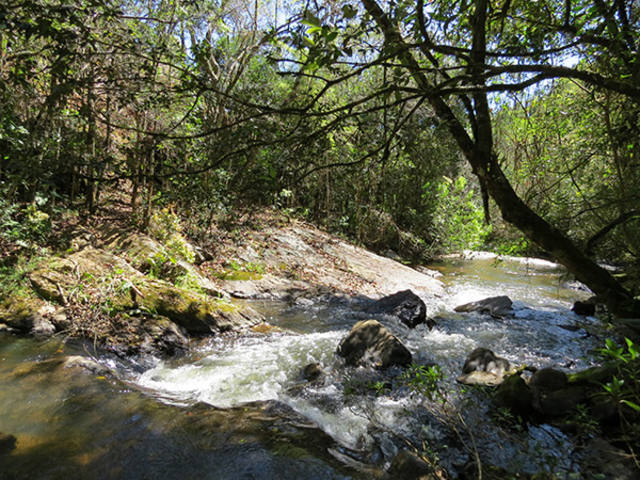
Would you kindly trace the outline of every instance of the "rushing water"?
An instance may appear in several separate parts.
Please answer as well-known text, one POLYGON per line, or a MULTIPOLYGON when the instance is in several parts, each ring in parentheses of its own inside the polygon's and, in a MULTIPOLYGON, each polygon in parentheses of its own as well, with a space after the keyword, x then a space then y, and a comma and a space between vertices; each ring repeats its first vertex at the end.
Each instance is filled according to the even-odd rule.
POLYGON ((596 320, 579 318, 569 311, 572 302, 589 294, 568 282, 561 267, 541 260, 503 259, 481 255, 471 259, 449 259, 433 267, 442 272, 447 294, 439 298, 419 291, 437 325, 430 332, 425 325, 410 330, 392 318, 379 318, 409 347, 416 363, 440 365, 445 375, 446 408, 425 401, 393 376, 345 368, 333 352, 356 320, 372 317, 361 312, 364 300, 311 303, 292 307, 274 302, 253 303, 278 329, 267 333, 207 342, 184 358, 159 363, 141 373, 104 357, 99 361, 117 370, 117 378, 103 375, 76 375, 65 369, 28 369, 30 362, 78 352, 79 346, 0 336, 0 432, 13 433, 18 439, 18 449, 0 459, 6 478, 148 478, 337 478, 370 476, 343 463, 346 457, 374 466, 380 472, 407 439, 426 441, 430 452, 454 473, 470 460, 472 436, 482 460, 514 472, 554 468, 563 471, 575 470, 571 441, 556 429, 542 424, 522 432, 504 431, 488 419, 488 400, 482 393, 462 393, 455 381, 466 355, 477 346, 487 347, 517 365, 554 366, 569 370, 588 367, 587 353, 601 345, 602 339, 586 333, 594 331, 596 320), (507 295, 514 300, 514 316, 502 319, 452 312, 456 305, 494 295, 507 295), (301 370, 310 363, 319 363, 326 374, 316 383, 303 382, 301 370), (454 432, 448 425, 462 417, 474 436, 454 432), (277 405, 276 412, 265 412, 265 405, 277 405))

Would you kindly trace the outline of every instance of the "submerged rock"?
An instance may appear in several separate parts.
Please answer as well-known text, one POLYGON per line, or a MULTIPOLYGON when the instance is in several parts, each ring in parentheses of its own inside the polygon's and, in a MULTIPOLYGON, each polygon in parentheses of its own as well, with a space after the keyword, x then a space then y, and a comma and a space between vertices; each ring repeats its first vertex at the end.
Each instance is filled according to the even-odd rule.
POLYGON ((459 312, 475 312, 488 314, 492 316, 499 317, 509 314, 512 310, 512 300, 507 296, 496 296, 458 306, 454 308, 454 311, 459 312))
POLYGON ((354 325, 350 332, 340 343, 337 349, 337 354, 344 358, 348 365, 354 365, 372 366, 383 369, 394 365, 403 366, 409 365, 412 360, 411 354, 407 348, 383 326, 376 320, 359 321, 354 325))
POLYGON ((485 385, 494 386, 501 383, 505 374, 510 368, 509 360, 496 356, 491 350, 480 347, 472 351, 467 358, 462 369, 462 375, 458 377, 457 381, 464 384, 475 385, 485 385))
POLYGON ((367 309, 367 313, 384 314, 396 316, 401 322, 410 328, 414 328, 418 325, 425 322, 426 318, 426 306, 420 297, 410 290, 404 290, 382 298, 374 303, 372 306, 367 309))

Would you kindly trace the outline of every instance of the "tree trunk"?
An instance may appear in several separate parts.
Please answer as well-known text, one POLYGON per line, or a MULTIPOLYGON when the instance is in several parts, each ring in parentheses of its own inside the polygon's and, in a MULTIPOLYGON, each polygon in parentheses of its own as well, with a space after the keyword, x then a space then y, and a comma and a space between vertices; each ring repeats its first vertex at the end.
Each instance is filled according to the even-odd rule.
MULTIPOLYGON (((486 93, 481 92, 474 94, 473 103, 477 124, 475 138, 472 139, 445 99, 437 93, 395 25, 383 11, 375 0, 361 0, 364 7, 381 29, 387 45, 398 50, 398 59, 408 71, 429 102, 440 121, 446 126, 479 179, 498 206, 504 219, 523 232, 525 236, 545 250, 595 293, 607 299, 610 309, 616 314, 627 315, 640 311, 637 304, 629 293, 610 273, 584 254, 569 238, 538 215, 518 197, 500 167, 493 149, 492 124, 486 93)), ((475 0, 474 34, 469 72, 476 84, 484 84, 479 72, 479 65, 483 64, 486 53, 485 28, 488 0, 475 0)))

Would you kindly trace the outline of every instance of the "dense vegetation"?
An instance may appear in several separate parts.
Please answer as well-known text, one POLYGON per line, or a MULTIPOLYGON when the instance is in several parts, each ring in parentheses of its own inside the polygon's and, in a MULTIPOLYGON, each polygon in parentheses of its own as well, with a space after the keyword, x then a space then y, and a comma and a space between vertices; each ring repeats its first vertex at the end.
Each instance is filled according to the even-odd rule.
POLYGON ((1 250, 5 259, 44 241, 54 221, 70 208, 89 218, 97 214, 107 192, 118 191, 133 211, 132 220, 145 230, 155 208, 168 205, 186 214, 189 234, 205 236, 214 223, 231 220, 239 208, 270 205, 338 231, 381 251, 391 249, 414 261, 448 250, 484 247, 512 253, 545 253, 558 259, 594 290, 628 306, 630 291, 594 263, 595 259, 634 265, 640 252, 639 168, 640 144, 640 66, 637 61, 640 41, 640 9, 635 1, 447 1, 354 2, 206 1, 25 0, 0 5, 0 128, 1 250))

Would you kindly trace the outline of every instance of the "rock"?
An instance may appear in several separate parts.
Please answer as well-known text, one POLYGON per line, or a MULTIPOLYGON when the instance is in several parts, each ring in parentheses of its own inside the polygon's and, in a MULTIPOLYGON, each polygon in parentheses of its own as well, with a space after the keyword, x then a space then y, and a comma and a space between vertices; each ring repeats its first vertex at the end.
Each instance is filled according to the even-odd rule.
POLYGON ((594 479, 621 480, 638 480, 640 477, 635 457, 627 452, 618 448, 601 438, 594 438, 588 444, 584 446, 584 450, 589 455, 584 455, 581 460, 580 469, 585 478, 594 479))
POLYGON ((578 403, 584 403, 587 399, 587 391, 585 387, 578 385, 568 385, 568 378, 566 374, 559 370, 551 368, 545 368, 537 371, 533 374, 529 383, 532 393, 532 405, 535 410, 545 416, 553 417, 562 415, 576 407, 578 403))
POLYGON ((605 365, 603 366, 592 367, 578 372, 567 375, 568 384, 587 386, 595 386, 599 388, 601 385, 606 383, 611 380, 616 371, 615 367, 605 365))
POLYGON ((0 455, 6 454, 16 448, 16 444, 17 440, 15 436, 7 434, 0 432, 0 455))
POLYGON ((559 370, 551 368, 543 368, 535 372, 531 378, 530 383, 531 388, 538 390, 551 391, 559 390, 565 387, 568 383, 568 378, 567 374, 559 370))
POLYGON ((594 303, 588 302, 576 301, 573 306, 571 310, 578 315, 585 316, 591 316, 595 315, 596 310, 596 306, 594 303))
POLYGON ((505 372, 509 370, 510 366, 509 362, 505 359, 497 356, 490 350, 480 347, 472 351, 467 358, 464 364, 461 377, 456 378, 458 382, 469 385, 481 385, 494 386, 502 383, 505 372))
POLYGON ((354 325, 350 332, 340 343, 337 349, 337 355, 344 357, 348 365, 357 365, 372 366, 383 369, 394 365, 407 366, 412 362, 412 355, 404 345, 376 320, 359 321, 354 325))
POLYGON ((186 331, 170 320, 165 317, 157 316, 147 320, 143 324, 143 328, 146 334, 140 349, 154 355, 158 351, 164 354, 173 355, 179 352, 188 350, 189 344, 189 340, 186 335, 186 331))
POLYGON ((382 298, 374 303, 372 306, 367 309, 368 313, 393 315, 397 317, 401 322, 410 328, 414 328, 419 324, 424 323, 426 319, 426 306, 420 297, 410 290, 404 290, 382 298))
POLYGON ((503 376, 494 374, 495 373, 480 371, 474 371, 469 373, 459 376, 456 380, 460 383, 467 385, 488 386, 495 386, 500 385, 503 381, 503 376))
POLYGON ((402 450, 394 457, 388 470, 385 478, 392 479, 417 480, 437 478, 434 474, 434 468, 415 454, 408 451, 402 450))
POLYGON ((499 376, 503 376, 505 372, 509 370, 510 366, 508 360, 497 356, 490 350, 485 348, 480 347, 473 350, 464 362, 462 373, 467 374, 476 371, 489 372, 499 376))
POLYGON ((459 312, 472 312, 485 313, 497 317, 503 316, 512 312, 512 301, 506 296, 496 296, 469 303, 455 307, 454 311, 459 312))
POLYGON ((324 373, 321 367, 318 363, 312 363, 305 366, 302 372, 302 375, 305 380, 312 382, 320 378, 324 373))
POLYGON ((40 336, 52 335, 57 329, 52 322, 56 308, 37 298, 19 297, 6 299, 0 308, 0 319, 9 329, 40 336))
POLYGON ((506 377, 496 391, 494 398, 494 403, 499 407, 507 408, 516 414, 525 417, 529 416, 532 411, 532 394, 530 388, 522 377, 518 374, 514 374, 506 377))
POLYGON ((578 404, 584 404, 588 398, 587 390, 583 387, 579 386, 571 386, 557 390, 546 392, 533 389, 533 399, 532 403, 535 410, 547 417, 555 417, 563 415, 575 409, 578 404))
POLYGON ((69 356, 63 359, 61 366, 64 368, 78 368, 90 373, 97 374, 104 374, 109 372, 109 369, 92 359, 91 358, 77 355, 72 355, 74 356, 69 356))

